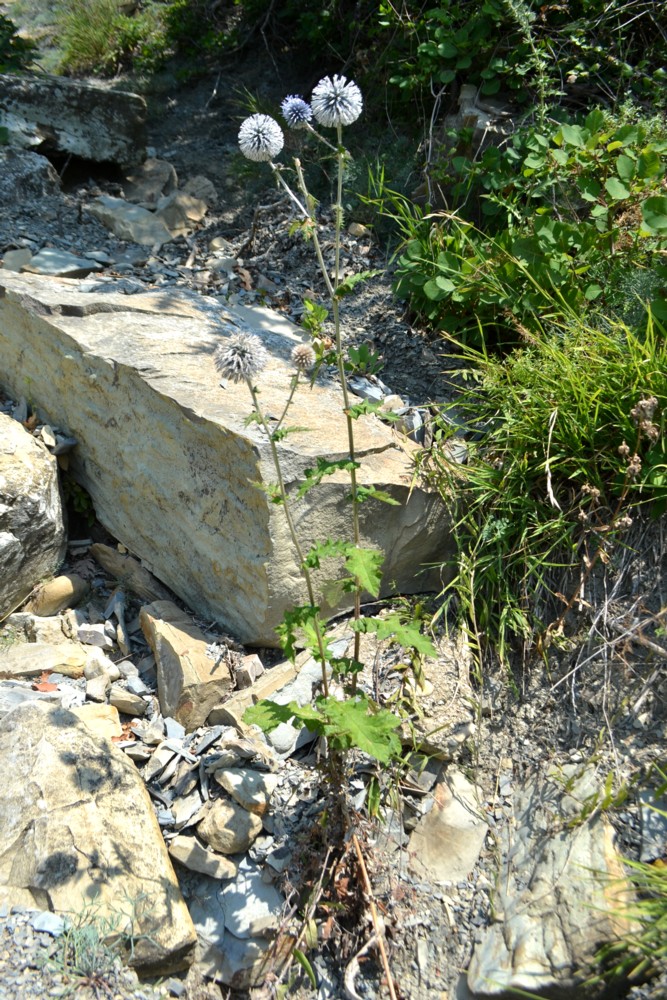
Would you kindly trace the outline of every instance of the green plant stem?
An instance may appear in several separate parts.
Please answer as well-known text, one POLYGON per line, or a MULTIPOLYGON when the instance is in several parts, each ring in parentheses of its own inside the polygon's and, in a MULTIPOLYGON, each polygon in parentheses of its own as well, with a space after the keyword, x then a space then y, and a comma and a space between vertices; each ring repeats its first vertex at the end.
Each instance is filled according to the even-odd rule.
POLYGON ((281 185, 288 195, 290 199, 304 216, 304 217, 309 218, 310 216, 305 206, 301 203, 282 176, 281 169, 277 165, 270 161, 270 166, 279 184, 281 185))
MULTIPOLYGON (((332 314, 334 325, 336 359, 343 397, 343 409, 345 414, 349 455, 351 463, 356 463, 356 455, 353 420, 350 415, 350 398, 344 361, 337 290, 340 283, 340 235, 342 216, 342 192, 345 152, 342 142, 342 127, 338 125, 338 167, 336 203, 334 207, 335 224, 334 247, 334 278, 332 282, 327 270, 317 232, 317 225, 313 214, 310 214, 313 242, 317 258, 332 306, 332 314)), ((354 545, 360 548, 360 532, 356 469, 352 468, 349 473, 351 486, 353 539, 354 545)), ((294 160, 300 190, 310 207, 311 201, 307 189, 300 161, 294 160)), ((354 620, 361 618, 361 588, 356 587, 354 593, 354 620)), ((361 635, 355 630, 354 645, 354 659, 359 660, 361 635)), ((356 674, 352 680, 352 692, 356 691, 356 674)))
MULTIPOLYGON (((246 382, 250 391, 255 412, 263 429, 267 436, 278 481, 278 485, 286 520, 292 541, 295 548, 306 585, 310 606, 316 607, 315 593, 311 576, 292 516, 289 499, 285 486, 279 457, 275 440, 259 402, 258 392, 250 379, 246 377, 246 382)), ((324 696, 328 698, 329 692, 328 680, 326 670, 326 656, 322 631, 318 617, 314 623, 321 663, 322 677, 322 688, 324 696)), ((296 380, 294 380, 291 396, 296 388, 296 380)))

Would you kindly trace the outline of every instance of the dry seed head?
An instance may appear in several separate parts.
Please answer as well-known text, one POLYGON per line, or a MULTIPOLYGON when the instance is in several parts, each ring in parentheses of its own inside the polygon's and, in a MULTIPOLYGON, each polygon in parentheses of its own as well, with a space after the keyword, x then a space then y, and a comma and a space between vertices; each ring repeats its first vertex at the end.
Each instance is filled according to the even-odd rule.
POLYGON ((658 406, 658 400, 654 395, 650 397, 640 400, 631 411, 631 416, 636 427, 644 421, 651 421, 658 406))
POLYGON ((261 340, 257 336, 250 334, 240 334, 219 345, 214 354, 214 361, 217 371, 224 377, 236 382, 253 379, 266 365, 268 361, 268 354, 261 340))
POLYGON ((634 479, 638 477, 641 471, 642 465, 641 458, 636 452, 632 457, 627 468, 627 475, 634 479))
POLYGON ((299 344, 293 350, 291 356, 292 362, 299 373, 311 370, 316 361, 316 356, 314 351, 310 345, 306 344, 299 344))
POLYGON ((618 453, 621 457, 625 459, 629 459, 630 455, 630 448, 624 440, 618 448, 618 453))

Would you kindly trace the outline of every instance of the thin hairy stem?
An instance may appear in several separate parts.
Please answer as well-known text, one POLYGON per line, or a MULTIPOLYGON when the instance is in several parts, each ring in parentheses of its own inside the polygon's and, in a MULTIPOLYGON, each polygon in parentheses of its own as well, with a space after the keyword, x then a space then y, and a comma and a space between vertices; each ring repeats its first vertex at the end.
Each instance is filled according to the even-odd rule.
MULTIPOLYGON (((246 382, 250 391, 254 409, 259 421, 267 436, 277 477, 279 491, 286 520, 292 541, 296 551, 307 590, 309 601, 312 607, 316 607, 315 592, 309 567, 306 562, 305 557, 291 512, 289 498, 286 490, 279 456, 274 435, 261 407, 257 390, 250 379, 246 377, 246 382)), ((322 628, 317 615, 314 623, 322 674, 322 688, 324 696, 328 698, 329 692, 328 680, 326 670, 326 656, 322 628)), ((296 387, 296 380, 294 380, 292 395, 296 387)))

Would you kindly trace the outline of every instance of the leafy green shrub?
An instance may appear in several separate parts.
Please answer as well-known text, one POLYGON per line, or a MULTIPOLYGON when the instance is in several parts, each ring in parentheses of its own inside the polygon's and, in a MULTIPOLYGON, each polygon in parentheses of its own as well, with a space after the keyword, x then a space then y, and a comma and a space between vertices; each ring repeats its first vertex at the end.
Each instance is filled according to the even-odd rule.
POLYGON ((611 4, 603 0, 593 0, 547 5, 521 0, 488 0, 474 5, 462 0, 444 0, 427 7, 404 1, 400 4, 380 3, 380 24, 394 35, 391 58, 394 64, 390 82, 407 94, 436 93, 444 87, 465 83, 476 84, 482 95, 509 94, 515 103, 558 102, 559 96, 585 88, 588 102, 616 100, 621 93, 651 99, 658 106, 665 106, 664 32, 667 25, 667 13, 659 0, 642 4, 639 13, 632 2, 611 4))
POLYGON ((35 46, 33 42, 20 36, 17 32, 16 26, 5 14, 0 14, 0 72, 5 73, 15 72, 28 68, 32 63, 35 52, 35 46))
POLYGON ((470 348, 463 353, 470 363, 465 389, 456 401, 456 423, 468 429, 468 459, 464 465, 448 461, 447 441, 460 431, 445 411, 427 467, 445 499, 453 506, 457 551, 454 580, 445 592, 443 610, 453 605, 479 643, 507 658, 516 641, 535 642, 551 626, 564 624, 564 598, 578 593, 581 572, 587 575, 599 559, 606 561, 616 541, 622 543, 635 508, 661 513, 667 506, 667 341, 661 326, 651 323, 639 334, 619 324, 605 332, 573 319, 567 327, 532 337, 531 342, 502 359, 470 348))
POLYGON ((667 230, 667 197, 664 192, 667 140, 651 141, 643 124, 619 124, 600 111, 592 111, 581 124, 563 123, 546 132, 532 127, 518 132, 506 149, 489 148, 477 164, 462 156, 451 160, 451 192, 459 211, 432 213, 384 186, 383 176, 377 177, 370 202, 396 223, 404 242, 397 261, 395 290, 430 325, 465 342, 479 342, 491 336, 511 344, 524 329, 537 329, 547 320, 561 319, 569 313, 603 314, 624 319, 636 313, 636 303, 619 294, 618 289, 629 286, 625 276, 640 269, 653 277, 642 285, 656 317, 667 320, 664 253, 667 230), (472 223, 472 203, 480 204, 485 232, 472 223))
POLYGON ((70 73, 98 73, 110 76, 122 68, 134 67, 139 70, 154 70, 162 63, 168 51, 161 4, 149 0, 133 15, 123 14, 121 0, 69 0, 57 9, 57 18, 61 33, 63 50, 62 69, 70 73))

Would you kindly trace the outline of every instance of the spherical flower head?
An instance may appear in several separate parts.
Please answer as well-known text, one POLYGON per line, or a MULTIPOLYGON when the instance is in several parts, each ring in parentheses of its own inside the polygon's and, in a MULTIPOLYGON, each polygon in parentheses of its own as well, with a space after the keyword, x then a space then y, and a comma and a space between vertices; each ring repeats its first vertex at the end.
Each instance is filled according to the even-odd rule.
POLYGON ((298 372, 305 372, 310 370, 314 365, 316 360, 316 356, 312 347, 308 344, 299 344, 292 350, 291 358, 294 365, 298 372))
POLYGON ((264 114, 254 114, 245 120, 241 125, 238 136, 238 141, 242 152, 247 158, 258 162, 271 160, 280 153, 284 144, 283 132, 277 122, 269 116, 264 114))
POLYGON ((360 116, 363 109, 363 101, 361 93, 357 85, 351 81, 347 81, 345 76, 334 75, 333 79, 326 77, 317 84, 313 91, 311 103, 313 113, 319 124, 326 126, 348 125, 355 121, 360 116))
POLYGON ((239 382, 252 379, 263 370, 268 361, 268 354, 260 338, 251 334, 240 334, 219 345, 214 354, 214 361, 217 371, 224 377, 234 382, 239 382))
POLYGON ((310 123, 313 116, 312 110, 309 104, 299 96, 293 95, 289 95, 281 102, 281 112, 288 126, 293 129, 302 129, 307 127, 310 123))

